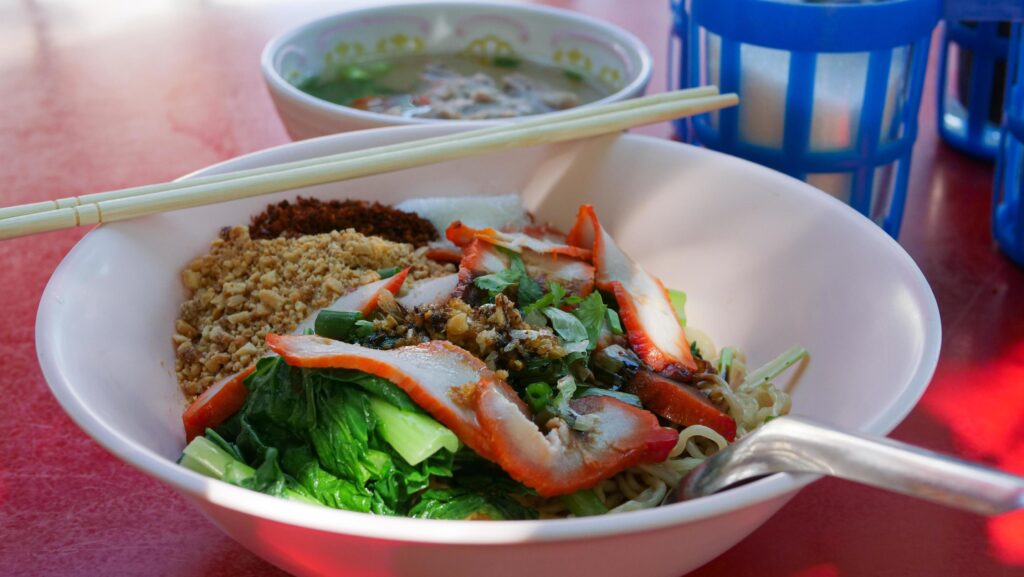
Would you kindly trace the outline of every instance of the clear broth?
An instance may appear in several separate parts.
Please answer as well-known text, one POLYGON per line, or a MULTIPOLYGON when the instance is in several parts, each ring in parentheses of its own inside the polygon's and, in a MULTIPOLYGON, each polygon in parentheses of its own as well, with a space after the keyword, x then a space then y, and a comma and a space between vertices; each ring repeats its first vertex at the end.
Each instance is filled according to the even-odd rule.
POLYGON ((404 117, 462 119, 504 118, 549 112, 569 108, 598 100, 609 94, 578 73, 518 58, 497 57, 482 63, 478 58, 450 55, 414 55, 335 67, 298 85, 301 90, 321 99, 346 106, 404 117))

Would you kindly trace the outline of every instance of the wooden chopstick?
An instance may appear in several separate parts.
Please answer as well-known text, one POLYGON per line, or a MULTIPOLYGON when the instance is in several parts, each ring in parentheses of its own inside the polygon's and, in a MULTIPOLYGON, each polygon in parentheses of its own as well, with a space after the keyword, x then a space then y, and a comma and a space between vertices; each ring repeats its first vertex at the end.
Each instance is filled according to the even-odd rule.
MULTIPOLYGON (((410 168, 511 148, 545 144, 615 132, 637 126, 688 116, 735 105, 738 101, 735 94, 712 96, 693 95, 693 91, 678 91, 603 106, 564 112, 532 120, 451 135, 392 145, 212 177, 200 183, 188 181, 142 187, 143 192, 127 189, 98 194, 114 196, 92 202, 55 208, 51 202, 45 211, 0 219, 0 240, 65 228, 122 220, 151 214, 221 202, 410 168)), ((87 195, 78 199, 95 198, 99 195, 87 195)))
MULTIPOLYGON (((237 178, 260 175, 362 156, 368 151, 355 151, 215 175, 135 187, 0 208, 0 219, 2 219, 117 199, 228 181, 237 178)), ((577 119, 634 108, 636 100, 627 100, 600 107, 583 107, 517 123, 519 127, 541 126, 551 122, 577 119)), ((446 141, 467 138, 467 133, 458 133, 373 148, 375 154, 396 152, 402 150, 436 145, 446 141)), ((685 90, 663 93, 648 97, 643 101, 652 104, 719 94, 717 86, 703 86, 685 90)), ((501 132, 507 129, 509 124, 474 131, 472 135, 476 136, 501 132)))

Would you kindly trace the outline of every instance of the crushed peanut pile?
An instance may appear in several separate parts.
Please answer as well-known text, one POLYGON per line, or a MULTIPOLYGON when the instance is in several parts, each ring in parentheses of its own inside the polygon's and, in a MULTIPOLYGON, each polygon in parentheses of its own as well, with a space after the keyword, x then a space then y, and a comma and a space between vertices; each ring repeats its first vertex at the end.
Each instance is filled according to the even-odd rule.
POLYGON ((221 379, 243 370, 266 353, 265 338, 269 332, 288 333, 315 311, 326 306, 351 289, 381 279, 378 270, 393 267, 413 267, 408 278, 412 281, 453 273, 454 267, 429 260, 423 256, 425 249, 415 249, 409 244, 391 242, 378 237, 368 237, 351 230, 290 238, 251 239, 247 227, 225 228, 212 243, 210 253, 192 261, 180 274, 189 297, 181 306, 173 338, 176 349, 176 372, 180 386, 190 399, 221 379))

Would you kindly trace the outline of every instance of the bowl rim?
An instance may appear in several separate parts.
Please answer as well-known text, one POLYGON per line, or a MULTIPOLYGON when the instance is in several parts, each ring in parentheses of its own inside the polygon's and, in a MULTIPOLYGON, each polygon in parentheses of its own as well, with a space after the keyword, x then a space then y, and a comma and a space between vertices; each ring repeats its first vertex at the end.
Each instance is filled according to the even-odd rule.
MULTIPOLYGON (((90 254, 89 239, 101 228, 118 224, 101 225, 84 236, 69 252, 54 271, 41 297, 35 326, 37 355, 45 379, 62 408, 83 431, 122 461, 197 500, 267 520, 329 533, 404 542, 457 545, 510 544, 572 540, 645 532, 703 520, 776 499, 787 499, 820 475, 778 473, 719 494, 668 506, 615 515, 568 519, 474 523, 378 516, 288 501, 208 478, 185 468, 111 429, 78 395, 70 376, 61 369, 61 344, 56 325, 61 312, 53 306, 60 286, 73 280, 71 272, 76 262, 90 254)), ((916 405, 936 369, 941 341, 941 326, 938 307, 928 282, 909 254, 876 224, 842 202, 794 178, 737 157, 660 138, 625 133, 617 138, 665 147, 685 147, 689 154, 710 157, 727 157, 726 161, 748 165, 744 169, 756 171, 762 178, 785 181, 788 189, 812 202, 832 203, 843 209, 837 212, 864 231, 866 241, 875 243, 903 264, 912 277, 913 293, 923 307, 924 343, 919 364, 902 395, 859 428, 862 433, 885 435, 895 428, 916 405)), ((435 123, 430 125, 385 127, 352 133, 340 133, 276 146, 217 163, 180 178, 185 180, 244 159, 272 156, 283 148, 314 148, 325 142, 393 132, 397 142, 471 129, 471 125, 435 123)))
MULTIPOLYGON (((334 116, 344 115, 382 126, 418 125, 423 124, 461 124, 474 125, 504 120, 498 119, 474 120, 456 119, 409 118, 362 110, 320 99, 301 90, 283 78, 274 67, 274 58, 285 43, 308 32, 313 27, 323 22, 379 13, 392 12, 405 6, 449 8, 470 4, 475 7, 492 7, 510 11, 568 18, 602 30, 608 35, 616 37, 638 57, 640 65, 631 81, 618 90, 598 100, 581 105, 577 108, 591 107, 623 100, 641 95, 649 83, 653 72, 653 59, 647 46, 636 36, 624 28, 579 12, 542 5, 509 3, 497 1, 450 0, 431 2, 418 2, 411 0, 401 0, 383 5, 365 6, 342 11, 312 19, 281 32, 268 41, 261 53, 260 66, 265 81, 272 92, 296 105, 334 116)), ((517 118, 534 118, 555 112, 522 116, 517 118)), ((504 122, 513 122, 518 119, 511 119, 504 122)))

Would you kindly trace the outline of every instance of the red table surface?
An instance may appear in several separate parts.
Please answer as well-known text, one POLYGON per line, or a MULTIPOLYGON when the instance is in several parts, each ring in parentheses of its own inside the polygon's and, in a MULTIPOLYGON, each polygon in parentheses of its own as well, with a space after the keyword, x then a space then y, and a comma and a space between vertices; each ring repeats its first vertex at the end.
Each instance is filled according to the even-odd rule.
MULTIPOLYGON (((271 36, 296 23, 341 9, 343 2, 272 0, 9 0, 0 6, 0 204, 9 205, 171 179, 214 162, 289 141, 262 84, 258 66, 259 51, 271 36)), ((113 458, 76 427, 50 395, 37 364, 32 329, 41 292, 54 267, 85 230, 73 230, 0 242, 0 267, 4 311, 0 318, 0 554, 0 575, 73 575, 266 576, 283 574, 222 534, 168 488, 113 458)), ((997 252, 989 235, 992 165, 960 155, 938 141, 934 121, 934 88, 926 91, 901 241, 932 285, 942 314, 944 335, 938 371, 924 398, 892 437, 1024 474, 1024 273, 997 252)), ((987 519, 840 481, 824 480, 802 491, 787 507, 742 543, 693 574, 704 577, 758 574, 762 577, 903 576, 1024 576, 1024 514, 987 519)), ((603 18, 633 31, 649 45, 657 63, 651 91, 663 91, 669 14, 666 1, 565 0, 548 2, 603 18)), ((643 131, 665 137, 670 130, 663 124, 643 131)), ((929 85, 934 84, 934 56, 929 85)))

